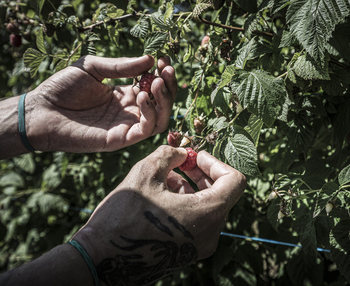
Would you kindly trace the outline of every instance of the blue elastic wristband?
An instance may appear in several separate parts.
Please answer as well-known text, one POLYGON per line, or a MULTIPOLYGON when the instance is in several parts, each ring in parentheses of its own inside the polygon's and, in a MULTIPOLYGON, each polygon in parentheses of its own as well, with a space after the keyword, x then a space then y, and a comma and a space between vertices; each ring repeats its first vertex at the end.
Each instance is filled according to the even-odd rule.
POLYGON ((21 140, 25 147, 30 151, 35 151, 35 149, 30 144, 26 134, 25 123, 25 98, 27 93, 21 95, 18 106, 18 127, 21 140))
POLYGON ((85 261, 93 277, 94 282, 95 286, 100 286, 99 278, 98 277, 97 272, 93 263, 91 259, 84 249, 77 241, 73 240, 72 240, 67 243, 69 244, 76 248, 80 254, 81 254, 85 261))

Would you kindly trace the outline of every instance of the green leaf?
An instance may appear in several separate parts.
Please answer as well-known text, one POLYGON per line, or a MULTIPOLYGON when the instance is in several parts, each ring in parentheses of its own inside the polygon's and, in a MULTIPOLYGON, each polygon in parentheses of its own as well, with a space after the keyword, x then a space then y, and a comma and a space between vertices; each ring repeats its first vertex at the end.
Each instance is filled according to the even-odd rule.
POLYGON ((218 91, 219 87, 215 87, 217 88, 212 92, 211 97, 211 101, 213 105, 214 106, 218 108, 222 113, 226 114, 226 113, 230 108, 231 90, 227 87, 225 87, 219 90, 218 91))
POLYGON ((41 10, 45 2, 45 0, 30 0, 30 5, 34 8, 37 15, 39 16, 41 12, 41 10))
POLYGON ((239 52, 239 54, 235 62, 235 64, 238 68, 243 69, 244 69, 246 63, 250 56, 251 52, 255 47, 253 47, 257 44, 254 37, 245 45, 242 48, 239 52))
POLYGON ((330 80, 330 78, 328 68, 328 63, 324 63, 323 67, 319 61, 315 61, 313 58, 306 54, 304 54, 298 58, 294 64, 293 69, 294 67, 294 72, 300 77, 304 79, 311 80, 315 80, 319 79, 324 80, 330 80))
POLYGON ((193 14, 195 18, 198 18, 201 13, 212 5, 210 0, 197 0, 197 3, 193 10, 193 14))
POLYGON ((28 48, 30 49, 27 49, 23 56, 24 60, 24 65, 25 63, 26 67, 30 68, 30 73, 31 77, 34 77, 36 74, 42 61, 46 58, 46 55, 41 53, 37 50, 32 48, 28 48))
POLYGON ((294 225, 293 229, 296 230, 299 236, 301 244, 302 244, 302 250, 308 255, 315 257, 317 256, 317 249, 316 232, 314 224, 314 221, 311 215, 312 214, 308 212, 308 213, 298 216, 294 225))
POLYGON ((173 7, 172 3, 168 2, 166 4, 166 10, 164 14, 164 20, 166 21, 172 19, 174 10, 174 5, 173 7))
POLYGON ((51 211, 62 211, 65 205, 67 205, 67 201, 62 197, 58 195, 47 193, 40 191, 30 196, 27 201, 27 207, 30 208, 34 208, 39 207, 40 211, 42 215, 46 215, 51 211))
POLYGON ((350 131, 350 93, 348 93, 345 98, 346 98, 346 101, 341 104, 338 105, 336 114, 332 120, 332 122, 335 132, 335 136, 340 144, 341 146, 343 143, 343 141, 345 137, 350 131))
POLYGON ((19 187, 23 187, 24 185, 24 181, 22 177, 18 174, 12 171, 2 175, 0 178, 0 187, 12 186, 19 187))
POLYGON ((248 121, 248 125, 245 128, 245 130, 249 133, 252 138, 256 148, 258 145, 260 134, 261 129, 263 125, 263 121, 260 120, 256 115, 252 114, 251 115, 248 121))
POLYGON ((230 165, 241 172, 248 175, 258 175, 260 172, 257 165, 257 151, 252 141, 247 137, 246 132, 242 127, 235 125, 237 126, 233 126, 234 132, 231 136, 226 138, 226 139, 223 143, 223 149, 224 155, 230 165))
POLYGON ((36 36, 36 43, 37 47, 41 53, 42 52, 43 54, 47 54, 45 47, 44 40, 43 32, 43 28, 42 27, 37 31, 36 36))
POLYGON ((350 250, 350 219, 344 219, 339 221, 339 222, 332 230, 330 235, 331 253, 336 264, 341 274, 345 276, 348 282, 350 283, 350 254, 349 256, 350 250))
POLYGON ((309 121, 310 119, 306 112, 304 111, 299 112, 298 114, 292 111, 290 111, 288 115, 288 121, 283 128, 286 131, 289 145, 292 149, 300 152, 308 149, 313 141, 314 131, 313 127, 309 121))
MULTIPOLYGON (((231 65, 227 66, 222 74, 220 84, 219 82, 218 90, 230 83, 234 75, 236 70, 235 65, 231 65)), ((213 102, 213 97, 212 100, 213 102)))
POLYGON ((155 53, 159 50, 161 50, 165 43, 168 34, 163 32, 153 32, 148 34, 144 44, 144 55, 149 55, 155 53))
POLYGON ((33 174, 35 170, 35 164, 32 153, 28 153, 30 154, 25 154, 21 156, 14 158, 14 161, 16 165, 24 171, 28 173, 33 174))
POLYGON ((149 27, 149 23, 147 19, 143 17, 141 17, 133 27, 130 31, 130 34, 135 37, 140 38, 145 38, 148 32, 149 27))
POLYGON ((289 101, 284 82, 282 79, 274 77, 268 73, 262 70, 248 71, 239 70, 233 79, 232 89, 238 96, 241 104, 243 108, 247 108, 250 112, 258 116, 269 128, 277 118, 285 119, 289 103, 289 101))
POLYGON ((325 109, 321 100, 315 97, 307 96, 305 96, 300 100, 299 105, 302 109, 309 111, 313 114, 315 114, 323 116, 327 116, 327 113, 325 109))
POLYGON ((334 32, 332 33, 332 37, 329 42, 330 46, 336 51, 336 56, 339 56, 348 60, 350 60, 350 56, 349 52, 350 46, 350 32, 349 34, 350 26, 350 21, 349 17, 348 17, 346 22, 341 24, 337 25, 334 32))
POLYGON ((314 217, 318 216, 325 208, 327 203, 328 203, 333 200, 336 196, 339 190, 339 187, 335 182, 331 181, 323 185, 322 189, 317 193, 317 200, 313 216, 314 217))
POLYGON ((61 178, 60 173, 58 169, 56 164, 52 164, 51 166, 44 171, 43 175, 43 179, 42 188, 51 188, 53 189, 59 186, 61 182, 61 178))
POLYGON ((286 19, 289 24, 292 35, 296 37, 302 46, 316 61, 319 60, 323 61, 325 54, 325 47, 333 32, 337 24, 343 22, 346 17, 350 15, 350 3, 346 0, 295 0, 289 5, 287 12, 286 19))
POLYGON ((183 62, 185 63, 189 60, 192 55, 192 47, 190 43, 188 45, 188 49, 186 53, 183 58, 183 62))
POLYGON ((349 165, 343 169, 339 174, 338 178, 340 186, 342 186, 350 182, 350 165, 349 165))
POLYGON ((167 31, 173 26, 169 24, 167 20, 166 22, 164 19, 164 14, 163 16, 160 12, 156 12, 151 14, 151 18, 155 25, 162 31, 167 31))
MULTIPOLYGON (((337 69, 330 74, 330 80, 321 81, 321 85, 324 91, 325 92, 330 95, 335 96, 343 95, 348 89, 350 84, 350 74, 348 70, 344 69, 337 69)), ((350 46, 349 49, 350 51, 350 46)))

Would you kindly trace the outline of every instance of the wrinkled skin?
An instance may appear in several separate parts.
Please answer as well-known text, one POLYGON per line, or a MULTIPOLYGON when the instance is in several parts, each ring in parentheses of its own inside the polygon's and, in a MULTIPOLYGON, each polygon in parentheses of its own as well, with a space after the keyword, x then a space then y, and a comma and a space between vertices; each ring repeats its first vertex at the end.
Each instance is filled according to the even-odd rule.
POLYGON ((26 100, 26 125, 27 135, 32 146, 37 150, 46 151, 88 152, 113 151, 138 142, 152 135, 162 132, 167 128, 174 100, 176 96, 177 88, 175 73, 168 57, 163 57, 158 60, 157 67, 158 76, 152 84, 151 89, 156 102, 151 102, 146 92, 140 92, 138 87, 132 85, 124 86, 109 85, 101 83, 104 78, 130 78, 135 77, 151 69, 154 64, 154 58, 150 56, 145 56, 137 58, 103 58, 92 56, 85 56, 70 66, 52 76, 27 95, 26 100))

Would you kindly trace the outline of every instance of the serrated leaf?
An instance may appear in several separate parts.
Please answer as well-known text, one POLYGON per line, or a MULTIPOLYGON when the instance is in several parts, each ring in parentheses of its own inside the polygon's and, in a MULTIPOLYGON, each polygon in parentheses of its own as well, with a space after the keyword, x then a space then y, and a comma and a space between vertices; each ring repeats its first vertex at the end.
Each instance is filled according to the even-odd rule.
POLYGON ((149 26, 149 24, 148 20, 144 18, 140 18, 138 21, 130 31, 130 34, 135 37, 140 38, 145 38, 148 32, 149 26))
POLYGON ((288 8, 286 16, 287 23, 290 24, 290 31, 298 40, 304 49, 316 60, 323 60, 325 55, 325 47, 332 34, 337 24, 343 22, 346 17, 350 15, 350 4, 348 0, 294 0, 288 8))
POLYGON ((27 201, 27 206, 28 208, 32 208, 39 207, 41 214, 44 215, 48 214, 49 211, 53 210, 57 212, 58 209, 58 211, 62 211, 65 205, 67 205, 67 201, 62 197, 58 195, 47 193, 40 191, 30 196, 27 201))
POLYGON ((299 181, 301 178, 300 174, 290 173, 288 175, 284 175, 278 178, 274 184, 274 188, 277 190, 290 189, 288 188, 294 187, 296 184, 299 185, 303 183, 299 182, 299 181))
POLYGON ((296 113, 291 111, 288 115, 288 121, 285 127, 289 144, 292 150, 301 151, 307 150, 312 142, 314 133, 314 129, 312 125, 311 125, 309 121, 309 117, 307 116, 306 112, 302 112, 296 113))
POLYGON ((198 18, 202 12, 208 8, 212 5, 210 0, 197 0, 197 3, 193 10, 193 16, 196 18, 198 18))
POLYGON ((328 203, 334 199, 334 198, 337 194, 339 190, 339 187, 335 182, 331 181, 323 185, 321 189, 317 194, 317 200, 313 216, 314 217, 318 216, 325 208, 327 203, 328 203))
POLYGON ((344 219, 339 221, 339 222, 332 230, 330 235, 331 253, 336 264, 341 274, 345 276, 348 282, 350 283, 350 254, 349 256, 350 250, 350 219, 344 219))
POLYGON ((43 176, 42 188, 46 188, 45 187, 54 189, 55 188, 59 186, 61 182, 61 179, 59 170, 57 169, 57 165, 53 164, 51 166, 44 171, 43 176))
POLYGON ((330 78, 328 68, 328 62, 324 63, 324 66, 321 65, 319 61, 315 61, 313 58, 306 54, 304 54, 298 58, 294 64, 293 69, 294 67, 294 72, 300 77, 304 79, 311 80, 315 80, 319 79, 324 80, 330 80, 330 78))
POLYGON ((256 115, 252 114, 251 115, 248 121, 248 125, 244 128, 250 135, 252 138, 255 145, 256 148, 258 145, 260 134, 261 129, 263 125, 263 121, 260 120, 256 115))
MULTIPOLYGON (((218 90, 230 83, 232 79, 235 74, 236 69, 234 65, 230 65, 228 66, 227 66, 222 74, 221 79, 219 83, 218 90)), ((213 99, 212 97, 212 101, 213 103, 213 99)))
POLYGON ((67 64, 67 61, 65 60, 59 60, 56 66, 55 67, 55 72, 57 72, 65 68, 67 64))
POLYGON ((349 165, 343 169, 342 170, 339 174, 338 178, 340 186, 342 186, 350 182, 350 165, 349 165))
POLYGON ((255 49, 257 44, 254 37, 249 42, 240 49, 239 54, 235 62, 235 66, 236 66, 241 69, 244 69, 245 65, 247 61, 250 57, 250 55, 253 49, 255 49))
POLYGON ((219 109, 222 113, 226 114, 227 110, 230 109, 231 90, 230 91, 229 87, 225 87, 221 89, 218 88, 220 87, 216 87, 214 91, 212 92, 211 97, 211 102, 215 107, 219 108, 219 109))
POLYGON ((45 47, 44 40, 43 32, 43 28, 42 27, 37 31, 36 36, 36 43, 37 47, 41 53, 46 54, 47 54, 45 47))
POLYGON ((308 96, 304 96, 301 100, 299 104, 299 106, 303 109, 307 110, 315 114, 323 116, 327 116, 327 113, 321 100, 315 97, 308 96))
POLYGON ((321 85, 324 91, 325 92, 330 95, 335 96, 343 95, 349 88, 350 82, 350 74, 348 70, 344 69, 338 69, 333 72, 330 76, 330 80, 324 81, 321 82, 321 85))
POLYGON ((45 2, 45 0, 30 0, 30 5, 34 8, 37 15, 39 16, 41 12, 41 10, 45 2))
POLYGON ((33 174, 35 170, 35 164, 32 153, 28 153, 30 154, 25 154, 19 157, 14 158, 14 161, 16 165, 24 171, 28 173, 33 174))
POLYGON ((222 116, 223 117, 209 119, 208 124, 207 122, 208 126, 209 126, 213 128, 213 130, 217 130, 228 127, 228 123, 226 117, 222 116))
POLYGON ((241 104, 243 108, 247 108, 250 112, 258 116, 266 125, 270 127, 278 117, 286 113, 286 108, 289 104, 289 101, 283 79, 273 77, 273 76, 262 70, 248 71, 239 70, 233 79, 232 89, 238 96, 241 104))
POLYGON ((18 174, 12 171, 2 175, 0 178, 0 187, 12 186, 19 187, 23 187, 24 185, 24 181, 22 177, 18 174))
POLYGON ((164 20, 164 15, 159 12, 156 12, 151 14, 151 18, 152 20, 159 29, 163 31, 168 31, 171 27, 171 26, 168 22, 164 20))
POLYGON ((148 34, 144 44, 144 55, 149 55, 154 53, 161 49, 164 45, 168 34, 163 32, 153 32, 148 34))
POLYGON ((315 257, 317 256, 317 247, 316 232, 314 224, 314 221, 310 213, 308 213, 297 217, 296 221, 294 225, 293 229, 296 230, 299 236, 301 244, 302 244, 302 250, 308 255, 315 257))
POLYGON ((174 10, 174 8, 172 4, 173 3, 167 2, 166 5, 166 10, 164 14, 164 20, 166 21, 170 19, 172 19, 173 14, 174 10))
POLYGON ((28 48, 30 49, 27 49, 23 56, 24 60, 24 65, 25 63, 26 67, 30 68, 30 73, 31 77, 34 77, 36 74, 42 61, 46 58, 46 55, 41 53, 37 50, 32 48, 28 48))
POLYGON ((186 53, 183 58, 183 61, 184 63, 188 61, 192 55, 192 47, 190 43, 188 45, 188 49, 186 53))
POLYGON ((251 175, 258 175, 260 172, 257 165, 257 151, 252 141, 242 132, 243 128, 238 126, 234 126, 235 133, 231 136, 226 138, 226 139, 223 143, 223 150, 225 157, 230 165, 244 174, 251 175))

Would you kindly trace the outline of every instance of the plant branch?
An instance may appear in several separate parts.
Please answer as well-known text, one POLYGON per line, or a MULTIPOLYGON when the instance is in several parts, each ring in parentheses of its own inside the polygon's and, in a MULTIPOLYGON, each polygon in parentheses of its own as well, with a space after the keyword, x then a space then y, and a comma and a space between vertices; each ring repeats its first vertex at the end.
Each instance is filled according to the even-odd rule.
POLYGON ((67 60, 66 67, 67 67, 69 62, 72 57, 77 51, 81 46, 82 44, 82 42, 72 51, 67 60))
MULTIPOLYGON (((222 28, 231 30, 240 32, 244 32, 244 29, 240 27, 229 26, 227 25, 216 23, 209 21, 200 17, 199 19, 200 19, 202 23, 210 25, 215 26, 222 28)), ((255 31, 251 32, 258 35, 268 36, 269 37, 273 37, 273 35, 272 33, 255 30, 255 31)))
POLYGON ((106 21, 100 21, 88 26, 82 27, 77 27, 78 30, 82 32, 87 30, 91 30, 98 26, 100 26, 106 23, 118 21, 121 21, 125 19, 137 16, 141 16, 139 15, 135 13, 136 14, 127 14, 119 17, 113 18, 111 18, 106 21))

